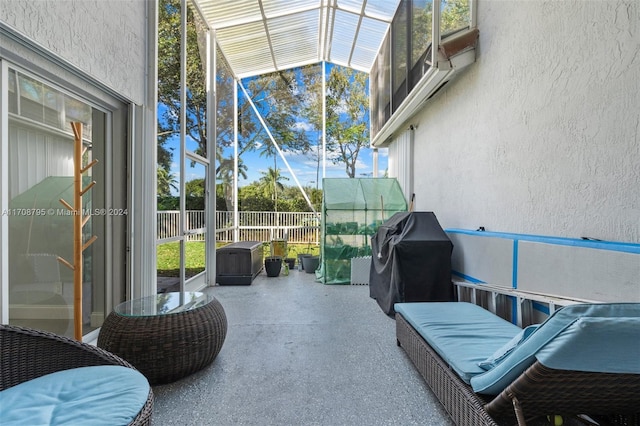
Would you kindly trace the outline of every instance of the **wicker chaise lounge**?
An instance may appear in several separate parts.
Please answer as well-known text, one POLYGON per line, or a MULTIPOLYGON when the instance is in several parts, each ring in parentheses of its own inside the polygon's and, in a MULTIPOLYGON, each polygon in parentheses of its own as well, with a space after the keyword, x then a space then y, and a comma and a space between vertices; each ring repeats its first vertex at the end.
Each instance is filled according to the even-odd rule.
MULTIPOLYGON (((627 316, 619 319, 632 321, 621 327, 619 339, 607 329, 612 321, 593 320, 600 331, 589 334, 587 338, 611 336, 605 340, 588 342, 580 338, 580 330, 589 328, 581 325, 580 310, 576 309, 579 320, 559 330, 556 336, 548 338, 540 350, 532 354, 525 354, 536 341, 530 336, 509 352, 499 362, 512 362, 516 357, 516 369, 500 371, 496 366, 497 381, 487 381, 480 373, 474 378, 464 380, 442 348, 434 348, 417 329, 429 322, 428 317, 408 319, 417 308, 403 309, 412 304, 397 304, 396 322, 397 344, 403 348, 417 369, 457 425, 524 425, 528 419, 557 415, 568 416, 587 414, 602 424, 638 425, 640 418, 640 330, 638 326, 640 318, 627 316), (582 370, 596 370, 598 365, 611 366, 618 358, 621 370, 633 370, 633 373, 620 372, 578 371, 556 367, 574 357, 582 370), (628 352, 620 355, 621 347, 628 352), (485 393, 476 391, 479 386, 485 393)), ((451 342, 453 332, 446 330, 446 307, 431 317, 440 335, 451 342)), ((454 343, 467 355, 477 349, 473 343, 466 347, 458 341, 454 343)), ((426 333, 428 341, 433 337, 426 333)), ((429 304, 422 304, 426 310, 429 304)), ((494 374, 490 370, 486 375, 494 374)))
MULTIPOLYGON (((46 332, 8 325, 0 325, 0 391, 6 391, 47 375, 71 371, 82 371, 81 367, 113 366, 126 367, 117 370, 126 372, 133 368, 129 363, 114 355, 102 349, 61 336, 46 332)), ((146 402, 142 401, 142 407, 137 414, 133 416, 130 425, 150 425, 154 399, 152 391, 149 386, 146 402)), ((10 407, 3 403, 2 411, 3 423, 10 407)), ((85 406, 81 408, 86 413, 91 410, 91 406, 85 406)), ((144 380, 143 376, 137 373, 144 380)))

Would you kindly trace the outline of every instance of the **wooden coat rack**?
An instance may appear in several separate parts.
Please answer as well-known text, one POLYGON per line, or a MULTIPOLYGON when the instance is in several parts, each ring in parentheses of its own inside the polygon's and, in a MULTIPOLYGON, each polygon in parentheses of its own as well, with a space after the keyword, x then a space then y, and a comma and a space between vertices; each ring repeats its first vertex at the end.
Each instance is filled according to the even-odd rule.
POLYGON ((61 257, 57 258, 59 262, 70 268, 74 273, 74 338, 80 342, 82 339, 82 326, 83 274, 83 252, 98 238, 94 235, 84 243, 82 230, 84 226, 90 218, 90 214, 85 215, 83 209, 82 196, 97 183, 93 181, 84 188, 82 186, 82 175, 95 165, 99 161, 95 159, 85 166, 82 166, 83 158, 87 148, 83 147, 82 136, 82 123, 78 122, 70 122, 74 135, 74 195, 73 206, 63 199, 58 200, 71 212, 73 219, 73 238, 74 242, 73 251, 73 263, 66 260, 61 257))

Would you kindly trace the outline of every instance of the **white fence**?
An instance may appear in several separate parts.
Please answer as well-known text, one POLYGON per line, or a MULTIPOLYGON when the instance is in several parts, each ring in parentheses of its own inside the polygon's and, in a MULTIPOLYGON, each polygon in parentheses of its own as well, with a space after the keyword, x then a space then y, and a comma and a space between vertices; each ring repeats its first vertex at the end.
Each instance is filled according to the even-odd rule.
MULTIPOLYGON (((238 229, 240 241, 269 241, 275 239, 287 239, 289 243, 304 243, 319 244, 320 230, 318 216, 311 212, 238 212, 238 229)), ((157 216, 157 240, 170 240, 180 236, 180 212, 176 210, 169 211, 158 211, 157 216)), ((204 240, 205 222, 205 211, 195 210, 186 211, 185 226, 189 240, 200 241, 204 240)), ((233 212, 219 211, 216 214, 216 241, 225 242, 232 242, 234 237, 233 212)))

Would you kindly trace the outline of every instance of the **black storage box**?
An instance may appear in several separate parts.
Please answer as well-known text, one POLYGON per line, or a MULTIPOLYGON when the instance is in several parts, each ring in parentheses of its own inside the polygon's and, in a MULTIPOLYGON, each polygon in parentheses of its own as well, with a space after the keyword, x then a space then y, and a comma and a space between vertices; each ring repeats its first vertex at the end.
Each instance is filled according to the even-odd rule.
POLYGON ((395 315, 393 304, 399 302, 453 301, 453 286, 451 280, 451 258, 453 244, 441 227, 433 212, 398 212, 379 227, 378 231, 372 238, 372 259, 369 284, 370 296, 376 300, 384 312, 389 315, 395 315))
POLYGON ((216 252, 216 282, 220 285, 250 285, 255 277, 259 274, 263 267, 263 246, 262 242, 256 241, 245 241, 243 242, 236 242, 220 248, 216 252))

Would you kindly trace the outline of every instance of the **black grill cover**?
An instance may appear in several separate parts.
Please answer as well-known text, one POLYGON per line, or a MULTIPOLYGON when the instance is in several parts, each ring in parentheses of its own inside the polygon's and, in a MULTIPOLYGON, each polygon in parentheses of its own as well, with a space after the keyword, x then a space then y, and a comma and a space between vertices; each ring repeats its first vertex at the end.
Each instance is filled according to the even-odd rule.
POLYGON ((453 244, 441 227, 433 212, 401 212, 394 215, 379 227, 378 231, 372 238, 372 259, 369 284, 371 297, 375 299, 386 314, 394 315, 394 302, 441 301, 453 301, 453 287, 451 281, 451 258, 453 244))

